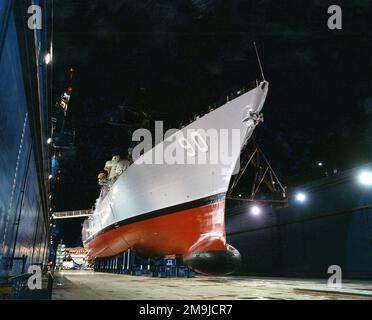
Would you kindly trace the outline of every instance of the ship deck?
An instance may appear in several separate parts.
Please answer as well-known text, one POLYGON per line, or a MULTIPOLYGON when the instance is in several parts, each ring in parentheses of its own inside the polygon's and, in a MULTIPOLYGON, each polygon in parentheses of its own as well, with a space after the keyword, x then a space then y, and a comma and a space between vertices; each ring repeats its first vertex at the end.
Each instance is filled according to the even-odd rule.
POLYGON ((311 300, 344 299, 348 300, 361 299, 372 300, 372 281, 348 280, 343 282, 342 289, 328 288, 326 279, 275 278, 269 277, 243 277, 239 276, 223 277, 213 277, 199 276, 190 279, 180 278, 152 278, 140 276, 133 276, 104 273, 99 273, 91 271, 60 271, 55 273, 55 278, 53 292, 53 300, 105 300, 110 299, 145 300, 193 299, 200 300, 205 299, 232 300, 236 299, 245 300, 285 300, 302 299, 311 300))

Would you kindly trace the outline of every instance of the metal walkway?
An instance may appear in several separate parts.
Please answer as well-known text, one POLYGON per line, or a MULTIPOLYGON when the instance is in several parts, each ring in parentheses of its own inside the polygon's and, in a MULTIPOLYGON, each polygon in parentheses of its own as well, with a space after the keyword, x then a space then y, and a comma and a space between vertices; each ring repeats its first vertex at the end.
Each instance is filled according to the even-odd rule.
POLYGON ((90 210, 78 210, 76 211, 69 211, 57 212, 53 213, 53 219, 62 219, 73 218, 88 217, 92 215, 92 211, 90 210))

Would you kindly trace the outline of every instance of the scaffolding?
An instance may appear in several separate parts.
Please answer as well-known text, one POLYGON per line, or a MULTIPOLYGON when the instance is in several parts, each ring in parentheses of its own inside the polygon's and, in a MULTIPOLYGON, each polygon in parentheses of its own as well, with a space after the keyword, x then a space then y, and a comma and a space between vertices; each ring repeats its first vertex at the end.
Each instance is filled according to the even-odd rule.
POLYGON ((263 152, 262 152, 254 138, 252 138, 242 151, 240 161, 240 169, 237 175, 232 180, 227 195, 227 199, 232 200, 260 203, 277 207, 286 207, 288 204, 288 198, 287 187, 283 186, 274 171, 263 152), (248 196, 242 196, 241 192, 237 195, 236 191, 243 180, 249 180, 244 183, 244 187, 249 187, 250 189, 248 196), (247 170, 249 168, 252 170, 247 170))
POLYGON ((89 217, 93 215, 93 214, 92 210, 78 210, 74 211, 67 211, 57 212, 53 213, 53 218, 54 220, 63 219, 74 218, 89 217))

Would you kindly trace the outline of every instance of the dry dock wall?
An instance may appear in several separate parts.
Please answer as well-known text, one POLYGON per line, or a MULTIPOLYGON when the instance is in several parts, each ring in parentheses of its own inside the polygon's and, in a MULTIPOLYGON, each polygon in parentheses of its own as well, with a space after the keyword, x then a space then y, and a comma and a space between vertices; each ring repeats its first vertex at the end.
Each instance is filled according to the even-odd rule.
POLYGON ((327 277, 328 266, 339 265, 345 277, 364 278, 372 278, 372 187, 363 186, 358 181, 357 176, 363 170, 367 169, 372 170, 372 164, 357 168, 295 188, 290 191, 289 207, 275 210, 265 207, 259 216, 252 216, 249 211, 249 205, 243 204, 236 206, 229 203, 227 213, 227 232, 229 243, 236 247, 242 255, 243 261, 240 273, 247 274, 310 277, 327 277), (294 196, 299 191, 306 194, 307 200, 303 203, 297 202, 294 196))
MULTIPOLYGON (((23 1, 21 9, 14 1, 6 0, 0 0, 0 7, 0 275, 16 275, 26 271, 29 264, 44 264, 48 256, 49 240, 49 226, 46 179, 45 174, 47 163, 47 159, 45 142, 48 128, 48 115, 47 111, 48 101, 47 71, 40 61, 42 53, 46 45, 46 28, 36 32, 26 29, 28 1, 23 1), (35 54, 35 47, 40 53, 35 54)), ((44 5, 42 0, 39 5, 44 5)))

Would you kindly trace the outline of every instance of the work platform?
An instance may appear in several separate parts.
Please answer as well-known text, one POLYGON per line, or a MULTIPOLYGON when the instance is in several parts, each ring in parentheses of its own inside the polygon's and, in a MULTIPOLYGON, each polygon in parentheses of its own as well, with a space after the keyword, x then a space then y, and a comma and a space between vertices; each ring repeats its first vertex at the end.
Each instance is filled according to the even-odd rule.
POLYGON ((198 276, 192 279, 176 278, 151 278, 140 276, 133 276, 94 272, 90 271, 61 271, 55 273, 53 300, 108 300, 112 299, 119 300, 158 300, 181 299, 212 300, 216 299, 231 300, 237 299, 244 300, 268 300, 273 299, 277 300, 312 299, 318 300, 329 299, 364 299, 372 300, 372 281, 344 281, 341 289, 328 288, 326 279, 315 280, 303 279, 244 277, 237 276, 225 277, 214 277, 198 276))
POLYGON ((90 210, 77 210, 73 211, 69 211, 57 212, 53 213, 53 218, 54 220, 63 219, 77 218, 88 217, 92 216, 92 211, 90 210))

